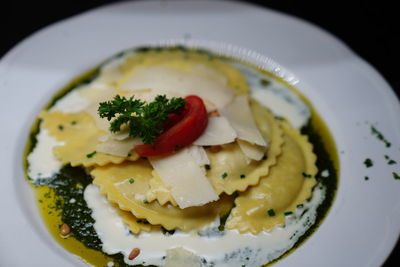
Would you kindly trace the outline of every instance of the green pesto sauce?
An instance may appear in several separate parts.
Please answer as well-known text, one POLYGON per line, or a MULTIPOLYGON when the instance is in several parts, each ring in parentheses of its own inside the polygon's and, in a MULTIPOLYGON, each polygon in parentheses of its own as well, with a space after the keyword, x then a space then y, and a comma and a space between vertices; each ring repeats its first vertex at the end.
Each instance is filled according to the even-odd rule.
MULTIPOLYGON (((87 185, 91 183, 92 179, 82 167, 72 167, 68 165, 62 168, 58 174, 47 180, 41 179, 32 186, 40 190, 44 188, 48 191, 38 195, 39 206, 44 204, 43 197, 48 199, 47 203, 53 203, 45 208, 46 212, 63 223, 67 223, 71 229, 71 236, 66 239, 76 239, 91 251, 98 251, 105 257, 98 260, 91 260, 86 257, 88 251, 82 251, 78 255, 90 263, 105 266, 107 262, 113 261, 115 267, 123 267, 130 266, 124 262, 122 254, 106 255, 101 251, 101 242, 93 227, 94 221, 91 215, 91 211, 88 207, 83 197, 83 193, 87 185)), ((286 252, 278 258, 263 266, 269 266, 288 255, 305 241, 320 225, 333 203, 338 185, 338 175, 339 163, 335 145, 328 129, 313 108, 311 103, 300 94, 295 88, 268 72, 262 71, 265 75, 279 80, 301 97, 311 109, 312 116, 308 124, 301 129, 302 134, 306 134, 313 145, 317 160, 316 164, 319 171, 316 177, 317 181, 326 187, 326 194, 325 199, 318 208, 316 221, 296 243, 293 248, 286 252), (321 177, 321 171, 329 170, 329 178, 321 177)), ((98 76, 101 64, 73 80, 53 97, 44 108, 46 110, 50 108, 60 99, 79 86, 89 83, 98 76)), ((113 58, 119 58, 132 51, 138 53, 172 51, 187 51, 207 55, 209 60, 216 58, 221 58, 229 61, 238 60, 223 56, 217 56, 203 49, 192 50, 182 46, 167 48, 159 47, 153 48, 143 47, 117 54, 113 58)), ((28 165, 27 157, 34 148, 37 142, 36 138, 41 121, 37 119, 31 129, 25 151, 24 166, 27 180, 31 181, 27 174, 28 165)), ((221 218, 220 232, 224 230, 224 224, 229 214, 229 212, 221 218)), ((56 238, 66 249, 75 253, 68 245, 64 245, 60 239, 56 238)), ((393 174, 394 178, 398 180, 398 175, 393 174)), ((172 230, 165 234, 173 234, 172 230)), ((148 223, 144 219, 142 223, 148 223)), ((100 258, 95 254, 94 258, 100 258)))

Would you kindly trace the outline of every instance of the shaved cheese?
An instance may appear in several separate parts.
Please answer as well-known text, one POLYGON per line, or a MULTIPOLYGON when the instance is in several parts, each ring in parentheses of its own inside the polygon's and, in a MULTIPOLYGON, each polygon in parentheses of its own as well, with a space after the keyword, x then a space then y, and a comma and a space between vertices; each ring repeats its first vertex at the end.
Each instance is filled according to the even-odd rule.
POLYGON ((80 95, 77 90, 73 90, 61 99, 58 101, 56 103, 50 110, 51 111, 60 111, 66 113, 78 113, 82 111, 90 105, 90 101, 89 101, 80 95))
POLYGON ((101 152, 107 154, 116 156, 127 157, 135 145, 142 143, 140 139, 138 138, 131 138, 119 141, 111 138, 108 138, 107 140, 97 145, 96 150, 97 152, 101 152))
POLYGON ((204 148, 200 146, 192 146, 188 147, 189 154, 193 157, 192 158, 196 160, 196 162, 199 166, 203 166, 207 164, 210 164, 207 154, 204 148))
POLYGON ((241 95, 235 97, 233 101, 227 106, 219 112, 226 117, 231 125, 235 130, 238 136, 238 139, 244 140, 250 143, 255 144, 266 147, 267 145, 259 130, 258 129, 251 112, 248 99, 246 95, 241 95))
POLYGON ((261 160, 264 155, 265 155, 266 147, 260 146, 253 144, 250 143, 246 141, 241 140, 237 140, 238 144, 243 153, 250 159, 258 161, 261 160))
POLYGON ((164 267, 199 267, 203 266, 202 262, 200 257, 192 252, 189 251, 180 247, 176 247, 178 248, 168 249, 166 252, 166 261, 164 267))
POLYGON ((202 155, 194 150, 189 148, 184 148, 177 153, 163 157, 150 157, 149 160, 154 169, 165 185, 171 188, 171 193, 180 208, 185 208, 193 206, 200 206, 210 202, 215 201, 219 198, 211 184, 205 175, 204 170, 198 163, 202 161, 202 155))
POLYGON ((235 140, 237 136, 236 132, 229 123, 225 117, 221 116, 219 117, 209 117, 207 127, 203 133, 193 144, 203 146, 220 145, 230 143, 235 140))
POLYGON ((183 96, 194 94, 198 95, 206 101, 214 104, 217 108, 221 108, 227 105, 232 99, 234 95, 232 89, 228 88, 223 79, 216 79, 211 76, 213 75, 205 75, 200 72, 195 73, 191 73, 171 68, 160 66, 144 66, 144 67, 136 67, 129 77, 121 86, 121 90, 132 91, 147 89, 152 89, 164 92, 166 93, 179 94, 183 96))

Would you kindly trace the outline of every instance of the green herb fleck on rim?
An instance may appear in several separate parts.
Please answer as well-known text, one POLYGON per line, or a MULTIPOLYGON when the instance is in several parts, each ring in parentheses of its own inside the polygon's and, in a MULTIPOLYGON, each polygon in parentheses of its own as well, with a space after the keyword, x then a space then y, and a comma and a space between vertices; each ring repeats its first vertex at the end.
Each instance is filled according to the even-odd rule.
POLYGON ((264 86, 268 86, 272 83, 270 81, 265 79, 261 79, 260 82, 261 85, 264 86))
POLYGON ((130 178, 132 179, 129 179, 129 183, 132 184, 135 182, 134 179, 130 178))
POLYGON ((92 158, 97 152, 98 151, 93 151, 93 152, 86 155, 87 158, 92 158))
POLYGON ((222 179, 225 179, 228 175, 225 171, 221 176, 222 179))
POLYGON ((378 139, 384 143, 385 143, 386 147, 390 147, 391 145, 391 143, 385 138, 381 132, 377 130, 374 126, 371 126, 371 133, 377 137, 378 139))
POLYGON ((370 177, 366 176, 365 175, 364 180, 368 181, 366 180, 369 180, 369 178, 370 177))
POLYGON ((400 180, 400 175, 395 172, 392 172, 392 174, 394 178, 394 179, 399 180, 400 180))
POLYGON ((275 211, 272 209, 270 209, 267 211, 268 215, 272 217, 276 215, 275 211))
POLYGON ((373 162, 370 158, 366 158, 368 159, 365 159, 364 163, 367 168, 369 168, 373 166, 373 162))

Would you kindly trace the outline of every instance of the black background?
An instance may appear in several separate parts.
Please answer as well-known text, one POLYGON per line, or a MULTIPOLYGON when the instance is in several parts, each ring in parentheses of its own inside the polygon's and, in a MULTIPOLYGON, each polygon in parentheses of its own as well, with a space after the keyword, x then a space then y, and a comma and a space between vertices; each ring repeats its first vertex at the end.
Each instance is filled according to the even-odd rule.
MULTIPOLYGON (((347 44, 353 51, 373 65, 384 77, 400 97, 400 43, 399 39, 400 31, 399 13, 394 1, 347 1, 343 3, 339 1, 325 1, 313 2, 302 0, 287 1, 283 0, 272 0, 268 1, 249 1, 261 6, 264 6, 305 19, 323 28, 336 36, 347 44)), ((2 2, 0 13, 1 36, 0 41, 0 57, 20 41, 44 26, 87 10, 100 5, 115 2, 109 0, 81 1, 76 2, 61 0, 55 1, 23 1, 6 2, 2 2)), ((383 267, 397 266, 400 261, 400 247, 399 242, 383 267)), ((346 259, 342 259, 345 267, 346 259)))

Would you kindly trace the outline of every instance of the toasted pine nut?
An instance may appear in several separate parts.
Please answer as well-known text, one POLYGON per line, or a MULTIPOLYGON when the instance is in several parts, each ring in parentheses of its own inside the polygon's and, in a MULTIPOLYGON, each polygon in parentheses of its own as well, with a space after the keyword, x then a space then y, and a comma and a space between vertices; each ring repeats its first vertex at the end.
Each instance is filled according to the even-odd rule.
POLYGON ((70 234, 71 230, 68 224, 65 223, 61 225, 60 230, 60 234, 64 237, 65 237, 70 234))
POLYGON ((216 153, 222 150, 222 146, 218 145, 214 145, 209 147, 209 151, 213 153, 216 153))
POLYGON ((209 115, 211 117, 216 117, 220 116, 220 113, 216 110, 214 111, 209 112, 208 116, 209 115))
POLYGON ((138 248, 134 248, 130 253, 128 257, 129 260, 132 260, 136 258, 140 253, 140 249, 138 248))

